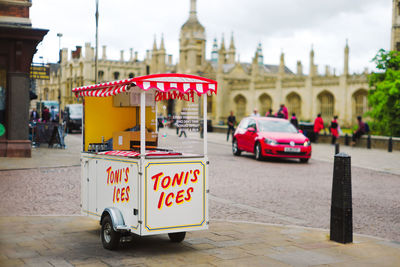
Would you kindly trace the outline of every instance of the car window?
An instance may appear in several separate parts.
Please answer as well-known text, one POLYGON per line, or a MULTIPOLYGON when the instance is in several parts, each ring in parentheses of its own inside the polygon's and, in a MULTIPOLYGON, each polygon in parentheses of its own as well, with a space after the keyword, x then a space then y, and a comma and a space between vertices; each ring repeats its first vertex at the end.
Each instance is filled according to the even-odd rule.
POLYGON ((248 128, 251 128, 249 127, 256 129, 257 131, 256 121, 254 119, 250 119, 248 125, 247 129, 248 128))
POLYGON ((248 124, 249 120, 250 119, 246 118, 242 120, 239 126, 239 128, 243 129, 247 129, 248 124))
POLYGON ((289 122, 285 120, 259 120, 258 125, 259 123, 260 131, 265 132, 280 132, 293 133, 297 133, 297 129, 289 122))

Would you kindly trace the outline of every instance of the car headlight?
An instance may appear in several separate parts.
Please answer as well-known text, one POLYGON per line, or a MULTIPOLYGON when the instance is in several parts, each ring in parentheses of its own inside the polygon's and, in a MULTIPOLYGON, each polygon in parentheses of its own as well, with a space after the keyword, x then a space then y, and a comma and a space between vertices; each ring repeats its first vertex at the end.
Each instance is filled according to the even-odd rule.
POLYGON ((277 144, 276 140, 265 138, 264 141, 266 144, 274 146, 274 145, 278 145, 277 144))
POLYGON ((307 147, 311 144, 310 141, 306 140, 308 141, 305 141, 303 145, 305 146, 303 147, 307 147))

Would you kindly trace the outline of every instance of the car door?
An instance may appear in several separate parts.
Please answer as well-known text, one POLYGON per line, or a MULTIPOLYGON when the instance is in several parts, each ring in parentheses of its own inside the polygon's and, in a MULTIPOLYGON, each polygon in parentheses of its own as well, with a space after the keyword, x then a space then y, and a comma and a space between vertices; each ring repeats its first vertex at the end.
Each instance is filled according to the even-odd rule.
POLYGON ((241 150, 245 150, 245 145, 244 135, 245 135, 249 120, 248 118, 244 118, 240 123, 238 127, 236 132, 235 133, 235 137, 237 141, 238 147, 241 150))
POLYGON ((249 152, 253 152, 254 150, 255 139, 257 134, 257 128, 255 119, 250 118, 247 126, 246 131, 244 135, 244 142, 245 150, 249 152), (256 131, 249 131, 250 128, 252 128, 256 131))

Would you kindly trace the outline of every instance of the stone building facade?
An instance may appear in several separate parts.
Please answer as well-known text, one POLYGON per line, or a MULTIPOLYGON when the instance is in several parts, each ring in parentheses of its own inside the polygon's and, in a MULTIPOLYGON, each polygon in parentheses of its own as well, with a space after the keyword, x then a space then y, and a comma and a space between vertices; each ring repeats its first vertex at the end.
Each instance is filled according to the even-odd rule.
MULTIPOLYGON (((368 109, 367 100, 368 86, 366 74, 349 74, 349 47, 346 42, 343 53, 344 68, 341 75, 333 74, 327 66, 324 74, 318 73, 317 66, 314 62, 314 49, 310 50, 310 62, 308 74, 304 74, 301 62, 297 63, 296 73, 285 66, 284 53, 281 54, 279 64, 273 65, 264 63, 262 44, 257 44, 252 62, 240 62, 237 57, 233 34, 227 48, 223 37, 219 43, 214 40, 210 59, 207 60, 205 27, 198 21, 196 7, 196 0, 190 0, 190 7, 189 18, 182 26, 180 30, 179 51, 179 59, 177 64, 172 64, 172 56, 167 54, 162 37, 159 47, 154 39, 153 49, 147 51, 145 59, 141 62, 137 58, 137 52, 130 51, 130 58, 125 60, 122 50, 120 60, 107 60, 105 45, 98 66, 98 72, 99 82, 109 81, 150 74, 170 72, 184 73, 203 76, 218 81, 218 94, 208 98, 208 106, 209 116, 215 125, 225 123, 231 109, 239 119, 252 113, 253 109, 257 108, 262 116, 270 107, 275 113, 281 104, 285 104, 288 108, 290 113, 294 112, 302 121, 312 121, 320 112, 327 124, 334 115, 338 115, 342 126, 348 127, 355 123, 356 115, 361 115, 368 109)), ((42 94, 42 99, 57 99, 59 84, 61 84, 61 96, 62 108, 66 104, 78 101, 71 95, 71 88, 94 83, 94 49, 86 42, 83 56, 81 47, 77 47, 68 58, 68 49, 62 49, 61 65, 53 64, 50 81, 43 81, 38 84, 38 93, 42 94)), ((160 104, 168 106, 166 110, 158 109, 166 114, 180 112, 181 107, 177 105, 171 100, 160 104)))

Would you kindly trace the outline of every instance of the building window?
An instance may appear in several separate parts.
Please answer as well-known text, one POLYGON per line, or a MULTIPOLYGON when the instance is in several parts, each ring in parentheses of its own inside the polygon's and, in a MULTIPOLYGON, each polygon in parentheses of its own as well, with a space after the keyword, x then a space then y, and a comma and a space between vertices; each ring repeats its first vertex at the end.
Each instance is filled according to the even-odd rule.
POLYGON ((135 77, 134 73, 129 73, 129 78, 134 78, 135 77))
POLYGON ((100 71, 102 70, 98 71, 98 79, 99 81, 103 81, 104 79, 104 71, 100 71))
POLYGON ((301 115, 301 100, 300 96, 296 93, 292 93, 287 96, 287 105, 288 111, 290 114, 295 113, 297 117, 300 117, 301 115))
POLYGON ((245 97, 241 95, 237 95, 234 100, 235 103, 236 117, 239 122, 243 117, 247 116, 246 115, 246 106, 247 102, 245 97))
POLYGON ((212 106, 213 96, 207 96, 207 113, 212 113, 212 106))
POLYGON ((334 114, 334 97, 331 93, 324 91, 326 92, 321 93, 318 98, 319 102, 319 110, 324 121, 330 121, 332 118, 334 114))
POLYGON ((272 100, 270 96, 266 94, 262 94, 259 98, 259 114, 263 116, 272 108, 272 100))
POLYGON ((120 75, 120 73, 119 72, 115 72, 113 73, 114 79, 114 80, 118 80, 120 75))
POLYGON ((367 94, 368 94, 366 90, 360 89, 362 90, 357 91, 353 96, 354 104, 353 108, 354 114, 355 115, 354 118, 358 116, 363 116, 363 115, 368 109, 367 94))

